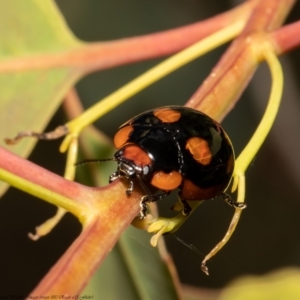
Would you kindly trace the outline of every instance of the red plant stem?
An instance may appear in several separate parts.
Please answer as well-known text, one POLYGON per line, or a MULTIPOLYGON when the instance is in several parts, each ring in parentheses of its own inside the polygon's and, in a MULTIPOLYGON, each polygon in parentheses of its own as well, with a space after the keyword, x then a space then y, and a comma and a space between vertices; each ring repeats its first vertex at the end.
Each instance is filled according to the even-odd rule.
POLYGON ((74 296, 80 293, 88 280, 118 240, 121 234, 129 225, 132 220, 139 212, 139 204, 141 196, 140 189, 136 187, 130 197, 127 197, 125 192, 126 188, 123 183, 117 181, 103 188, 91 188, 69 181, 34 164, 24 159, 19 157, 0 147, 0 168, 4 169, 15 175, 72 199, 76 203, 83 203, 87 205, 82 208, 87 215, 90 211, 92 215, 85 217, 86 221, 83 225, 83 230, 81 234, 45 277, 31 294, 36 296, 55 295, 61 295, 61 294, 74 296))
MULTIPOLYGON (((32 57, 16 58, 9 60, 2 61, 0 65, 0 73, 59 67, 75 67, 87 73, 126 64, 171 54, 180 50, 206 37, 224 27, 232 23, 234 20, 241 19, 247 20, 253 6, 257 0, 253 0, 247 2, 232 10, 201 22, 162 32, 136 37, 123 39, 109 42, 84 43, 76 49, 57 54, 36 55, 32 57)), ((259 30, 266 29, 271 31, 273 22, 278 22, 292 5, 294 0, 278 0, 285 6, 282 10, 281 15, 276 12, 274 6, 278 5, 278 1, 272 1, 273 5, 265 5, 263 9, 257 10, 257 16, 261 16, 264 12, 271 17, 274 10, 277 18, 268 17, 269 23, 265 25, 265 21, 263 17, 259 20, 252 18, 250 23, 259 30), (256 25, 256 20, 260 22, 260 26, 256 25)), ((279 30, 277 34, 274 32, 274 40, 278 40, 277 42, 280 54, 285 52, 300 44, 299 39, 299 34, 292 35, 290 26, 285 26, 279 30)), ((244 34, 251 31, 251 26, 247 26, 247 32, 245 29, 244 34)))
POLYGON ((249 1, 229 11, 219 15, 197 23, 166 31, 142 36, 122 39, 110 42, 83 43, 79 44, 77 49, 72 50, 57 54, 50 53, 43 55, 37 55, 30 57, 15 58, 11 60, 2 61, 0 65, 0 73, 7 72, 22 71, 32 69, 62 67, 75 67, 85 72, 85 73, 139 61, 171 54, 180 50, 206 37, 230 24, 236 20, 247 20, 253 4, 249 1))
POLYGON ((120 182, 111 184, 109 189, 101 192, 101 209, 97 218, 95 218, 85 226, 81 234, 75 241, 67 251, 53 267, 30 295, 40 296, 41 295, 68 295, 73 296, 80 293, 97 268, 102 262, 118 240, 122 232, 129 226, 131 221, 137 214, 139 210, 139 206, 140 194, 135 193, 130 197, 126 197, 124 188, 122 184, 120 182))
POLYGON ((266 0, 262 1, 260 0, 256 0, 257 4, 253 10, 247 23, 243 31, 239 37, 247 36, 252 33, 261 31, 265 32, 269 32, 281 26, 286 17, 296 1, 297 0, 266 0))
POLYGON ((287 52, 300 45, 300 21, 299 21, 292 23, 281 28, 274 32, 270 33, 270 39, 273 40, 274 45, 277 50, 277 54, 279 55, 287 52))
POLYGON ((290 10, 295 0, 265 0, 263 1, 257 1, 257 5, 253 10, 248 22, 240 36, 238 36, 222 57, 211 73, 189 100, 186 105, 203 111, 213 118, 221 121, 233 106, 247 85, 258 65, 259 58, 255 52, 255 47, 259 49, 259 44, 263 41, 256 38, 262 38, 264 33, 268 33, 269 31, 279 27, 290 10))
POLYGON ((69 181, 60 176, 53 173, 31 162, 20 157, 1 147, 0 148, 0 168, 1 168, 15 175, 52 191, 68 198, 72 199, 77 202, 80 202, 84 194, 88 188, 80 184, 75 182, 69 181))

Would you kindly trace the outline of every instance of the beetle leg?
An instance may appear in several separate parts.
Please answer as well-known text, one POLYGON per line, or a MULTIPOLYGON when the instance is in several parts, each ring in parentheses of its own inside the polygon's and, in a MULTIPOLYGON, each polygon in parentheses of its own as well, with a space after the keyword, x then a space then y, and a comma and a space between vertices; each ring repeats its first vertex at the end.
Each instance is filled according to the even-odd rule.
POLYGON ((140 220, 144 219, 146 217, 147 213, 147 207, 146 203, 147 203, 148 196, 144 196, 141 198, 140 205, 140 220))
POLYGON ((146 203, 155 202, 164 198, 170 194, 170 191, 168 191, 161 194, 147 195, 146 195, 142 197, 143 201, 146 203))
POLYGON ((109 183, 111 183, 119 178, 119 174, 116 172, 112 173, 109 177, 109 183))
POLYGON ((127 188, 126 193, 127 196, 130 196, 133 191, 134 187, 134 184, 132 180, 129 181, 130 186, 127 188))
MULTIPOLYGON (((109 183, 111 183, 120 178, 119 174, 116 172, 112 173, 109 177, 109 183)), ((126 193, 127 196, 130 196, 133 191, 134 187, 134 184, 132 180, 129 181, 130 186, 127 188, 126 193)))
POLYGON ((188 216, 192 210, 192 209, 188 203, 186 199, 184 199, 181 195, 181 193, 178 193, 178 198, 183 207, 182 212, 182 213, 184 216, 188 216))
POLYGON ((160 200, 164 198, 170 194, 170 191, 168 191, 161 194, 153 195, 146 195, 141 198, 140 205, 141 208, 140 213, 140 218, 141 220, 145 218, 147 214, 147 203, 154 202, 160 200))
POLYGON ((239 208, 242 209, 246 208, 247 205, 245 203, 241 202, 234 201, 230 196, 231 195, 229 195, 225 193, 223 193, 222 196, 224 201, 231 206, 235 208, 239 208))

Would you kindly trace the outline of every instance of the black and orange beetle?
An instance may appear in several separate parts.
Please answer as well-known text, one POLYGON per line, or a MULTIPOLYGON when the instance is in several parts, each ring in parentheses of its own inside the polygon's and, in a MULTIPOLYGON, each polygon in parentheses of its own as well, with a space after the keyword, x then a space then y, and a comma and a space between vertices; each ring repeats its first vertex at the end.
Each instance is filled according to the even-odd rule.
POLYGON ((166 106, 147 111, 138 115, 127 122, 120 127, 114 138, 114 146, 118 149, 113 158, 118 164, 117 171, 110 176, 109 181, 112 182, 119 178, 123 178, 129 181, 129 187, 126 192, 128 196, 133 192, 134 182, 138 182, 146 194, 141 199, 140 216, 142 220, 147 214, 147 203, 156 201, 165 197, 173 190, 178 189, 180 201, 183 205, 183 214, 188 215, 191 209, 186 200, 202 200, 211 199, 220 195, 231 205, 239 207, 244 204, 233 201, 224 192, 229 184, 234 170, 234 153, 232 145, 221 125, 202 112, 186 107, 178 106, 166 106), (158 195, 152 190, 161 191, 158 195))

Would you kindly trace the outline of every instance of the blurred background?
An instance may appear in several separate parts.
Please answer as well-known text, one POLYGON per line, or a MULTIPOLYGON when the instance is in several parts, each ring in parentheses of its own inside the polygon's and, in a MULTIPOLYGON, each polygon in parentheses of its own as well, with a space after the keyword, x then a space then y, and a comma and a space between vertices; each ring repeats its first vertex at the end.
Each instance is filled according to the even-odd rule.
MULTIPOLYGON (((300 76, 300 48, 281 57, 285 78, 285 87, 282 105, 277 119, 271 133, 247 172, 247 187, 246 200, 248 207, 243 213, 240 223, 231 240, 221 252, 209 262, 210 276, 204 275, 200 269, 200 262, 209 251, 223 236, 228 226, 233 213, 232 209, 222 201, 210 201, 201 206, 176 235, 186 243, 194 246, 198 251, 192 250, 181 243, 172 235, 166 236, 166 243, 177 267, 180 279, 184 283, 206 288, 220 289, 237 277, 248 274, 259 275, 284 267, 300 265, 300 240, 299 236, 300 222, 300 163, 299 159, 300 147, 300 100, 299 80, 300 76)), ((1 287, 0 294, 13 294, 17 282, 18 289, 17 294, 24 295, 29 293, 80 232, 80 224, 68 213, 50 235, 34 243, 26 237, 33 229, 55 213, 55 208, 44 202, 11 188, 0 202, 0 227, 1 287)), ((165 0, 142 1, 138 0, 103 0, 73 1, 55 0, 71 29, 78 38, 87 41, 105 41, 140 35, 173 28, 199 21, 210 17, 234 7, 243 1, 165 0)), ((99 120, 95 125, 103 132, 112 137, 121 124, 137 114, 151 108, 174 104, 183 105, 190 97, 209 73, 227 47, 224 46, 193 62, 154 84, 99 120)), ((253 133, 261 117, 267 102, 270 86, 270 78, 268 69, 262 65, 238 103, 222 123, 230 137, 238 155, 253 133)), ((158 59, 102 71, 90 75, 80 80, 76 87, 83 104, 87 108, 162 60, 158 59)), ((58 152, 60 141, 54 141, 50 143, 39 142, 29 159, 58 174, 64 174, 64 156, 58 152)), ((48 126, 48 131, 65 122, 64 114, 61 108, 48 126)), ((299 2, 294 8, 287 22, 296 21, 300 14, 299 2)), ((164 215, 175 200, 175 196, 159 205, 164 215)))

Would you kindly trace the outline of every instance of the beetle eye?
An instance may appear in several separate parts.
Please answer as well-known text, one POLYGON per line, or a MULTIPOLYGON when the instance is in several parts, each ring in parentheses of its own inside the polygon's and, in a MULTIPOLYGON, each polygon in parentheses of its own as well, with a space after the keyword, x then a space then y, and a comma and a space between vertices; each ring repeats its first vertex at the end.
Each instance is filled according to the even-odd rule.
POLYGON ((147 175, 148 174, 150 170, 149 166, 144 166, 143 169, 143 175, 147 175))

